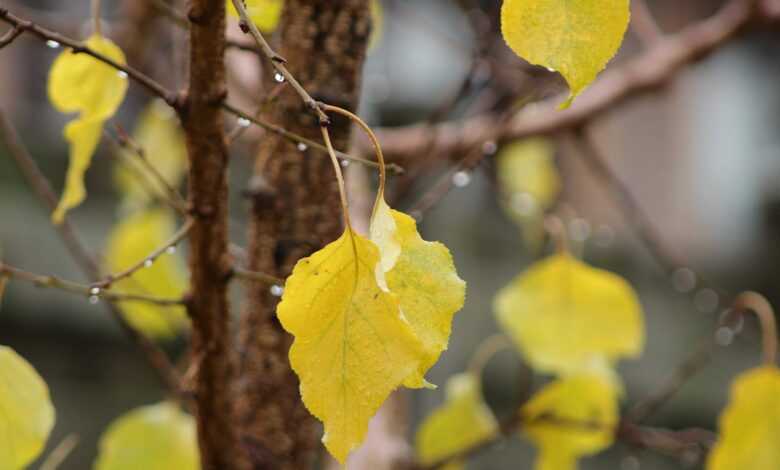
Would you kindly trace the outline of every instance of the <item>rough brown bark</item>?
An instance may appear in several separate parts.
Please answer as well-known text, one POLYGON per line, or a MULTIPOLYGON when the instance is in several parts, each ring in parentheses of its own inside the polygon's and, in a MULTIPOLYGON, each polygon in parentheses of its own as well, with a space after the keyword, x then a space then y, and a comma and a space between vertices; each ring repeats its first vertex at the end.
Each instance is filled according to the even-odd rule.
POLYGON ((224 58, 225 38, 225 0, 192 0, 189 12, 190 32, 189 87, 180 110, 190 162, 189 183, 190 206, 194 222, 190 235, 190 248, 191 291, 187 302, 189 314, 193 322, 192 343, 193 358, 197 371, 195 390, 199 445, 201 453, 201 465, 204 470, 228 470, 236 468, 237 450, 234 428, 230 414, 231 402, 229 397, 232 368, 229 337, 229 306, 227 296, 227 284, 232 270, 228 255, 227 170, 228 159, 220 105, 226 94, 224 58))
MULTIPOLYGON (((275 316, 276 298, 270 294, 267 285, 255 284, 248 288, 247 308, 242 320, 240 339, 241 355, 241 376, 237 413, 242 426, 242 442, 249 451, 253 469, 305 469, 311 466, 318 448, 319 427, 300 401, 297 378, 290 367, 287 354, 292 339, 281 327, 275 316)), ((338 237, 342 231, 337 183, 329 160, 312 151, 301 151, 293 144, 275 136, 267 136, 262 143, 250 187, 253 197, 248 249, 250 268, 283 277, 289 274, 295 262, 338 237)), ((314 98, 354 110, 357 104, 361 71, 370 27, 368 0, 289 0, 281 23, 280 54, 287 59, 289 69, 314 98)), ((319 141, 321 136, 317 119, 292 90, 286 89, 268 118, 289 130, 319 141)), ((330 130, 334 146, 343 150, 349 142, 351 125, 346 120, 333 116, 330 130)))

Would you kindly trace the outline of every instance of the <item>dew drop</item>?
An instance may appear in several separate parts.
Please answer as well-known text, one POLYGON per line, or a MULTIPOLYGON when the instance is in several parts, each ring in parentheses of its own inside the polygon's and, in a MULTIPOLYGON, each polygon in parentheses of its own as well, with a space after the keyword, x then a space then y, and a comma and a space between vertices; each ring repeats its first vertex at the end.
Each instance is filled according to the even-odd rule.
POLYGON ((590 223, 586 220, 581 218, 576 218, 570 222, 569 227, 571 238, 575 241, 579 242, 583 242, 589 238, 591 234, 591 227, 590 223))
POLYGON ((274 80, 278 83, 283 83, 285 80, 285 78, 283 74, 279 72, 276 72, 274 76, 274 80))
POLYGON ((731 345, 733 341, 734 337, 734 331, 730 328, 724 326, 717 329, 715 335, 715 342, 719 345, 725 347, 731 345))
POLYGON ((95 305, 93 304, 97 304, 99 301, 99 297, 95 295, 93 295, 89 297, 89 303, 95 305))
POLYGON ((350 162, 349 160, 343 159, 340 162, 341 166, 345 168, 349 166, 350 162))
POLYGON ((60 43, 54 40, 50 40, 52 39, 46 41, 46 44, 49 48, 56 49, 60 47, 60 43))
POLYGON ((117 74, 121 79, 127 79, 128 77, 128 73, 124 71, 120 70, 117 74))
POLYGON ((166 253, 170 255, 171 255, 175 254, 177 250, 176 246, 168 246, 170 247, 166 248, 166 253))
POLYGON ((269 290, 272 296, 280 297, 283 295, 284 289, 282 286, 278 285, 272 285, 269 290))
POLYGON ((535 213, 537 209, 537 202, 532 194, 524 192, 512 194, 510 202, 512 208, 518 215, 526 217, 535 213))
POLYGON ((491 140, 484 143, 483 144, 482 148, 483 154, 484 154, 488 156, 493 155, 496 153, 498 147, 496 142, 491 140))
POLYGON ((682 293, 686 293, 692 291, 696 286, 697 281, 695 272, 688 268, 677 268, 672 275, 672 284, 675 290, 682 293))
POLYGON ((152 259, 148 259, 144 261, 144 267, 149 268, 152 266, 154 261, 152 259))
POLYGON ((471 181, 471 176, 468 172, 464 171, 458 171, 453 175, 452 180, 453 184, 457 187, 461 188, 467 186, 471 181))
POLYGON ((90 295, 94 296, 98 296, 101 292, 101 289, 98 287, 94 287, 90 289, 90 295))
POLYGON ((297 145, 297 149, 302 152, 306 151, 308 148, 308 147, 305 143, 301 142, 300 141, 297 145))
POLYGON ((238 127, 239 126, 245 128, 249 127, 251 125, 251 121, 248 119, 244 117, 239 117, 237 120, 238 127))

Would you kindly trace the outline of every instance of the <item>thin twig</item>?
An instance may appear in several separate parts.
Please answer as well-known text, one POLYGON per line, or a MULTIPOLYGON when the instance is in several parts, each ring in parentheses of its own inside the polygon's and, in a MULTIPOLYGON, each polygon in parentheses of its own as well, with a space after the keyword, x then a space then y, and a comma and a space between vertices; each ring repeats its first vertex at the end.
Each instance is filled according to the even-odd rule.
POLYGON ((163 306, 182 305, 183 299, 167 299, 143 295, 106 291, 94 286, 86 285, 62 279, 55 276, 35 274, 0 262, 0 276, 6 277, 31 283, 39 287, 52 288, 66 292, 92 298, 103 299, 112 302, 122 302, 126 301, 137 302, 141 302, 163 306))
POLYGON ((731 315, 743 315, 749 312, 755 313, 760 322, 762 334, 763 361, 765 365, 777 365, 778 345, 777 328, 774 310, 768 300, 763 296, 755 292, 748 291, 738 295, 734 302, 730 311, 731 315))
POLYGON ((78 445, 79 439, 77 434, 72 433, 67 435, 49 454, 38 470, 56 470, 63 463, 76 447, 78 445))
POLYGON ((23 29, 17 25, 10 30, 0 38, 0 49, 8 45, 14 41, 18 36, 22 34, 23 29))
POLYGON ((119 126, 115 124, 115 128, 117 132, 117 142, 121 148, 129 149, 137 158, 141 165, 164 190, 170 202, 179 213, 186 214, 186 202, 184 198, 166 179, 152 163, 147 156, 146 150, 141 146, 119 126))
POLYGON ((92 284, 93 288, 107 289, 113 284, 131 276, 141 269, 149 266, 161 256, 165 254, 170 247, 174 246, 186 238, 193 226, 193 219, 187 219, 181 227, 161 246, 156 249, 144 258, 123 271, 118 273, 109 275, 103 279, 92 284))
POLYGON ((328 117, 322 109, 317 101, 313 99, 305 89, 289 71, 285 65, 286 61, 283 57, 273 50, 249 16, 245 6, 243 0, 231 0, 240 18, 240 27, 243 32, 250 34, 260 47, 262 52, 267 58, 275 69, 293 88, 300 97, 306 106, 315 112, 319 120, 320 125, 326 125, 329 121, 328 117))
POLYGON ((635 34, 645 47, 651 47, 664 37, 664 33, 656 21, 645 0, 631 0, 631 22, 630 26, 635 34))
POLYGON ((251 271, 241 267, 233 267, 233 274, 237 277, 245 280, 265 283, 273 285, 284 285, 285 281, 284 279, 265 273, 255 271, 251 271))
MULTIPOLYGON (((181 113, 181 101, 178 94, 167 89, 155 80, 130 66, 124 66, 79 42, 18 17, 4 8, 0 8, 0 19, 11 25, 31 34, 43 41, 54 41, 72 49, 73 53, 84 53, 118 70, 127 74, 128 78, 140 84, 152 94, 161 98, 170 106, 181 113)), ((327 149, 321 144, 289 131, 277 125, 260 120, 224 101, 221 105, 223 110, 237 117, 242 118, 268 131, 276 134, 294 143, 302 144, 315 149, 327 155, 327 149)), ((337 152, 338 157, 375 167, 376 164, 365 159, 343 153, 337 152)), ((389 164, 388 169, 401 174, 403 170, 398 164, 389 164)))

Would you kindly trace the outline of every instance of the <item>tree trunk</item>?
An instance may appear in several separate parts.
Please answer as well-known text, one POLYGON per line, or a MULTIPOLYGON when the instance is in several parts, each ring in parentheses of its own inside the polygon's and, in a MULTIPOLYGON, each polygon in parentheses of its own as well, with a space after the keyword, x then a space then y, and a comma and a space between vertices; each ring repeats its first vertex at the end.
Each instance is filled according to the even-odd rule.
MULTIPOLYGON (((278 299, 270 293, 269 286, 256 283, 248 287, 246 310, 243 316, 240 337, 240 373, 238 415, 242 428, 242 442, 250 454, 253 469, 305 469, 311 467, 318 448, 319 426, 301 402, 297 378, 289 365, 288 352, 292 339, 282 328, 274 314, 278 299)), ((263 139, 250 186, 252 208, 248 247, 250 269, 286 277, 297 260, 312 253, 338 237, 342 230, 338 190, 330 161, 319 153, 300 149, 283 139, 269 135, 263 139)), ((289 69, 315 99, 355 110, 359 92, 360 75, 370 28, 368 0, 288 0, 280 29, 281 55, 287 59, 289 69)), ((267 118, 291 131, 319 141, 321 137, 318 120, 289 87, 281 95, 267 118)), ((330 130, 334 146, 344 150, 349 142, 351 124, 339 116, 332 116, 330 130)))
POLYGON ((229 470, 237 468, 235 464, 238 448, 235 437, 234 425, 230 415, 231 401, 229 396, 232 373, 227 288, 232 266, 228 254, 227 172, 228 158, 220 104, 226 95, 224 58, 225 38, 225 0, 192 0, 189 13, 191 23, 190 34, 189 88, 180 110, 190 163, 189 182, 190 208, 194 222, 190 235, 190 249, 191 291, 187 300, 188 311, 193 323, 192 342, 193 358, 197 371, 195 391, 199 443, 201 454, 201 467, 205 470, 229 470))

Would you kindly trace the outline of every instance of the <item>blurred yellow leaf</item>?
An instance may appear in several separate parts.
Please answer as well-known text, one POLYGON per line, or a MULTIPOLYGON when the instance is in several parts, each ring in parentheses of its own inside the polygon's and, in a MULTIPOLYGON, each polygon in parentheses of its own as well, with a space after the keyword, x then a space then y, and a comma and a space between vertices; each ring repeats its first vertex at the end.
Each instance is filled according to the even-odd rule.
POLYGON ((47 385, 31 365, 8 346, 0 346, 0 399, 0 470, 21 470, 36 459, 43 449, 55 422, 55 412, 51 402, 47 385))
POLYGON ((515 53, 532 64, 542 66, 552 71, 560 72, 569 84, 571 94, 562 107, 567 107, 596 77, 617 52, 621 44, 629 22, 629 0, 504 0, 501 12, 502 33, 506 42, 515 53))
MULTIPOLYGON (((70 145, 70 162, 64 191, 59 204, 52 216, 54 223, 61 223, 67 211, 79 205, 86 196, 83 181, 85 172, 89 168, 92 156, 99 142, 102 130, 103 122, 114 114, 123 100, 128 86, 126 78, 113 68, 84 53, 74 53, 69 49, 62 52, 55 60, 50 70, 48 82, 48 93, 50 101, 57 110, 64 113, 80 113, 78 118, 67 125, 64 134, 70 145)), ((86 40, 86 46, 122 65, 126 64, 124 54, 113 42, 99 35, 93 35, 86 40)))
POLYGON ((706 470, 765 469, 780 469, 780 370, 774 366, 763 366, 744 373, 733 382, 731 393, 731 400, 720 419, 720 437, 709 456, 706 470))
POLYGON ((497 165, 496 172, 503 206, 508 216, 514 220, 521 228, 524 240, 534 252, 541 248, 545 233, 544 226, 544 212, 554 205, 560 193, 561 187, 561 179, 554 161, 554 148, 547 139, 535 138, 511 143, 502 148, 496 159, 497 165))
POLYGON ((313 255, 298 262, 286 283, 281 303, 277 306, 277 315, 284 328, 296 337, 289 354, 292 367, 300 378, 301 395, 306 406, 325 426, 324 444, 333 456, 343 463, 349 452, 359 445, 365 436, 369 420, 389 394, 417 371, 425 356, 424 349, 401 314, 397 297, 380 287, 376 274, 380 256, 375 244, 347 228, 341 237, 313 255))
MULTIPOLYGON (((284 0, 244 0, 248 15, 261 32, 270 32, 277 28, 284 5, 284 0)), ((229 14, 237 19, 239 16, 233 4, 232 0, 227 0, 227 7, 229 14)))
MULTIPOLYGON (((421 423, 416 436, 416 449, 421 465, 430 465, 437 461, 469 448, 493 436, 498 431, 498 425, 492 413, 483 400, 479 378, 471 373, 460 373, 449 378, 446 387, 446 403, 434 411, 421 423)), ((461 462, 454 462, 442 468, 445 470, 458 470, 464 467, 461 462)))
POLYGON ((137 408, 121 416, 111 423, 99 441, 99 453, 94 470, 198 470, 200 466, 195 423, 192 417, 181 411, 177 404, 166 402, 137 408))
POLYGON ((420 364, 419 374, 415 374, 404 383, 411 387, 427 386, 423 376, 436 362, 443 351, 447 348, 453 317, 463 306, 465 299, 465 282, 458 277, 450 252, 442 243, 424 241, 419 234, 414 219, 403 213, 389 208, 383 198, 379 198, 371 223, 371 238, 379 247, 382 258, 381 264, 389 291, 398 296, 402 313, 424 346, 426 359, 420 364))
MULTIPOLYGON (((184 135, 177 117, 173 109, 160 99, 154 99, 142 112, 133 133, 134 142, 143 150, 148 161, 165 181, 175 188, 180 185, 187 168, 187 154, 184 135)), ((143 184, 139 184, 138 177, 143 177, 146 185, 159 195, 166 195, 166 190, 143 164, 135 164, 135 171, 129 169, 127 163, 115 165, 114 176, 117 186, 123 197, 123 204, 126 209, 133 210, 143 206, 149 202, 151 196, 143 184)), ((129 149, 119 149, 127 156, 126 161, 137 162, 140 158, 129 149)))
POLYGON ((580 457, 593 454, 609 447, 614 439, 614 431, 619 419, 618 405, 619 389, 611 379, 595 374, 578 374, 554 381, 535 394, 521 410, 521 416, 523 420, 523 432, 540 449, 534 470, 573 470, 577 468, 577 461, 580 457))
POLYGON ((514 341, 534 369, 544 372, 564 374, 579 370, 601 360, 611 362, 623 357, 635 357, 642 351, 644 340, 644 331, 641 307, 635 291, 624 279, 612 273, 591 267, 565 253, 552 256, 533 265, 500 291, 493 302, 499 324, 514 341))
MULTIPOLYGON (((120 272, 134 265, 165 244, 173 235, 175 231, 173 216, 166 210, 157 208, 136 213, 126 218, 115 227, 110 235, 107 245, 106 256, 108 267, 112 273, 120 272)), ((187 287, 186 274, 179 258, 173 255, 167 254, 157 259, 152 266, 142 268, 130 277, 116 282, 112 288, 119 292, 173 299, 182 297, 187 287)), ((161 306, 143 302, 124 301, 119 303, 120 309, 132 325, 150 335, 159 338, 171 337, 187 326, 187 317, 183 306, 161 306)))

